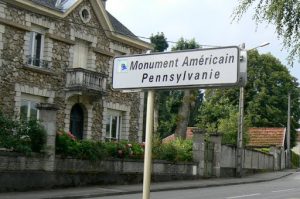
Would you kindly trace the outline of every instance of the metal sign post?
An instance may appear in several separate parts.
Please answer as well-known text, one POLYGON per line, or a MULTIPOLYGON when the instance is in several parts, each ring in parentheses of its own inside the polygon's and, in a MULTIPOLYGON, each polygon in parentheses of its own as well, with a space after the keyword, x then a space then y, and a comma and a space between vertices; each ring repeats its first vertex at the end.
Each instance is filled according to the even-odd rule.
POLYGON ((237 143, 236 160, 236 176, 238 177, 242 177, 243 165, 243 134, 244 110, 244 88, 242 85, 240 88, 239 108, 239 112, 238 129, 237 143))
POLYGON ((141 89, 148 90, 146 128, 146 139, 144 163, 143 194, 143 199, 150 199, 151 166, 152 164, 152 141, 153 127, 154 105, 154 89, 170 89, 199 88, 228 87, 240 85, 241 76, 246 75, 246 67, 240 71, 240 49, 236 46, 228 46, 228 47, 201 49, 163 53, 149 54, 115 57, 113 67, 113 89, 121 90, 136 89, 141 89))
POLYGON ((147 103, 147 107, 146 126, 146 140, 145 147, 144 166, 143 185, 143 199, 150 199, 150 189, 151 177, 151 173, 152 167, 151 169, 152 161, 152 145, 153 125, 154 105, 154 99, 155 94, 153 90, 149 90, 151 91, 148 91, 147 103))

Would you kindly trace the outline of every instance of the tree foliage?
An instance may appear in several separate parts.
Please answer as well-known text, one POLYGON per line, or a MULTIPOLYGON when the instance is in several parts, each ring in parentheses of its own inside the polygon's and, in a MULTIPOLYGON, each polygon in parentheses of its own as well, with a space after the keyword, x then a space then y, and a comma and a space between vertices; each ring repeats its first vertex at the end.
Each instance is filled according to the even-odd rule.
MULTIPOLYGON (((161 108, 161 102, 165 102, 165 99, 168 94, 168 91, 159 91, 161 90, 157 91, 155 97, 154 116, 154 133, 160 133, 158 132, 159 124, 159 120, 164 117, 165 110, 160 110, 161 108)), ((166 37, 165 37, 163 32, 159 33, 158 33, 155 35, 152 34, 150 38, 151 44, 153 44, 154 48, 153 52, 163 52, 169 47, 168 42, 166 37)), ((164 122, 163 121, 163 126, 168 126, 168 124, 164 122)), ((146 110, 143 112, 146 113, 146 110)), ((145 114, 144 117, 145 118, 146 118, 145 114)), ((169 127, 166 128, 169 129, 169 127)))
POLYGON ((150 38, 150 43, 154 45, 154 52, 162 52, 166 50, 169 46, 167 40, 167 38, 165 37, 163 32, 159 33, 158 33, 155 35, 152 34, 150 38))
MULTIPOLYGON (((163 138, 174 133, 179 124, 184 124, 182 128, 182 136, 177 136, 184 138, 187 125, 195 125, 195 119, 191 119, 190 115, 195 116, 197 110, 201 103, 203 94, 197 90, 189 90, 190 93, 188 95, 184 95, 184 91, 176 90, 166 90, 157 92, 157 95, 159 95, 158 106, 159 104, 158 111, 159 118, 157 131, 159 135, 163 138), (183 115, 181 113, 187 111, 183 115), (185 108, 182 108, 185 103, 185 108)), ((176 45, 172 47, 172 51, 199 48, 200 46, 194 39, 188 40, 180 38, 176 44, 176 45)))
POLYGON ((181 37, 176 43, 176 45, 172 47, 172 51, 185 50, 189 49, 193 49, 200 48, 200 45, 196 42, 194 38, 190 40, 187 40, 181 37))
POLYGON ((257 24, 265 21, 276 26, 276 31, 279 37, 282 37, 284 46, 290 50, 289 60, 291 64, 293 60, 297 55, 300 62, 300 30, 299 32, 300 24, 300 1, 296 0, 239 0, 239 4, 236 8, 233 13, 233 20, 240 20, 241 18, 249 8, 253 6, 255 10, 253 17, 257 24))
MULTIPOLYGON (((291 130, 292 128, 291 140, 293 144, 295 140, 295 129, 299 128, 299 124, 297 122, 300 118, 300 105, 298 100, 300 95, 296 78, 292 77, 286 67, 281 64, 279 60, 269 54, 264 54, 260 55, 255 49, 248 52, 248 82, 245 88, 245 118, 247 126, 258 127, 286 127, 287 122, 288 94, 290 91, 292 98, 292 113, 291 130)), ((229 118, 234 116, 233 109, 237 113, 238 110, 239 88, 232 88, 230 89, 210 89, 206 91, 205 101, 199 110, 199 114, 198 123, 199 127, 208 129, 211 131, 220 131, 226 134, 230 128, 237 131, 237 127, 233 127, 229 118)), ((229 130, 232 135, 236 135, 233 131, 229 130)))

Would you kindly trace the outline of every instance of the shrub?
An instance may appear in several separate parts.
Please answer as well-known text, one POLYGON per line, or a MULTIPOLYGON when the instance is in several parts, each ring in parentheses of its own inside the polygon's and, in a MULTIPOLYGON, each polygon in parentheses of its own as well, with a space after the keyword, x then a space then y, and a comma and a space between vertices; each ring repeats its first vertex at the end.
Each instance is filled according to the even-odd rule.
POLYGON ((32 152, 42 152, 46 141, 46 132, 44 128, 40 125, 38 121, 34 120, 26 121, 14 121, 6 117, 0 112, 0 147, 2 147, 13 151, 20 152, 25 154, 29 154, 32 152))
POLYGON ((177 150, 174 145, 170 142, 171 143, 163 144, 161 145, 159 150, 156 152, 160 152, 153 157, 156 157, 157 159, 171 161, 175 162, 177 155, 177 150))
POLYGON ((177 150, 177 156, 175 160, 177 161, 186 162, 191 162, 193 159, 193 142, 192 140, 188 140, 176 139, 173 143, 173 144, 177 150))
POLYGON ((44 148, 44 146, 46 142, 46 138, 47 134, 45 129, 42 127, 40 123, 39 123, 35 120, 29 120, 31 121, 27 122, 27 125, 26 125, 28 129, 27 133, 31 141, 30 144, 31 148, 33 152, 41 152, 44 148))
POLYGON ((125 158, 138 159, 142 159, 144 153, 143 144, 140 144, 132 142, 125 141, 122 141, 118 142, 105 142, 104 144, 107 152, 110 157, 117 158, 125 158))
POLYGON ((153 145, 153 151, 152 149, 153 154, 153 158, 156 159, 165 160, 175 162, 189 162, 193 160, 192 149, 193 142, 192 140, 188 140, 176 139, 177 140, 166 143, 162 143, 156 140, 154 140, 153 145))
POLYGON ((86 140, 82 140, 84 141, 80 141, 78 145, 78 153, 76 156, 81 159, 86 159, 94 161, 97 160, 101 160, 107 156, 107 153, 105 148, 102 143, 98 142, 94 142, 86 140))
POLYGON ((143 159, 144 157, 144 144, 142 143, 143 144, 136 143, 132 143, 132 154, 130 156, 131 158, 136 159, 143 159))
MULTIPOLYGON (((120 141, 104 142, 104 143, 87 140, 80 141, 75 139, 71 133, 58 133, 56 139, 56 153, 65 157, 70 157, 82 159, 93 160, 101 160, 109 157, 113 158, 126 159, 142 159, 144 156, 144 143, 141 144, 132 142, 124 141, 120 141)), ((157 140, 153 142, 153 159, 157 159, 170 161, 174 162, 181 161, 187 162, 192 160, 192 140, 184 140, 176 139, 178 140, 165 144, 161 144, 161 141, 157 140)))
POLYGON ((58 132, 56 138, 56 153, 64 157, 71 157, 81 159, 85 159, 94 161, 96 160, 100 160, 106 157, 107 156, 107 152, 105 147, 102 143, 85 140, 79 141, 70 133, 58 132))
POLYGON ((300 156, 294 152, 292 150, 291 153, 291 159, 292 165, 293 167, 298 168, 300 165, 300 156))
POLYGON ((67 133, 62 132, 58 132, 56 138, 56 153, 61 155, 64 156, 72 156, 76 155, 79 150, 77 144, 76 140, 75 140, 67 133))

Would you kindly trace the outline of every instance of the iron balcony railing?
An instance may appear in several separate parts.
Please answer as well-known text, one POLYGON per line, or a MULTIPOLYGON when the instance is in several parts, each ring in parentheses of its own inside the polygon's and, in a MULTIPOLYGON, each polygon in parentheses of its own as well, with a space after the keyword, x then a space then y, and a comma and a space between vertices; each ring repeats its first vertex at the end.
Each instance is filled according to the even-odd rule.
POLYGON ((68 68, 66 72, 67 77, 66 78, 66 89, 74 91, 74 90, 79 91, 88 91, 105 92, 106 88, 106 75, 102 73, 97 72, 88 70, 83 68, 68 68))
POLYGON ((49 69, 50 67, 50 62, 46 60, 43 60, 39 58, 34 57, 29 55, 30 56, 26 56, 27 60, 27 64, 30 66, 41 67, 39 68, 49 69))

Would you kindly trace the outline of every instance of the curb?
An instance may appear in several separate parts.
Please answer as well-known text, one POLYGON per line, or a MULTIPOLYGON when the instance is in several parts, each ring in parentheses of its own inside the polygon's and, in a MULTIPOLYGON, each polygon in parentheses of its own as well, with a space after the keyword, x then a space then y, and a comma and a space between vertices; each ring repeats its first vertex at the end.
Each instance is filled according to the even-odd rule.
MULTIPOLYGON (((243 184, 259 183, 263 182, 267 182, 277 180, 291 175, 293 174, 292 172, 281 176, 274 178, 249 181, 231 182, 224 184, 226 183, 202 185, 183 186, 173 187, 161 188, 157 188, 151 189, 151 192, 160 192, 164 191, 181 190, 194 189, 203 188, 214 187, 227 186, 243 184)), ((135 190, 131 191, 124 191, 108 193, 102 193, 83 195, 63 196, 52 197, 44 198, 45 199, 78 199, 82 198, 99 197, 111 196, 122 195, 127 195, 140 193, 144 192, 141 190, 135 190)))

